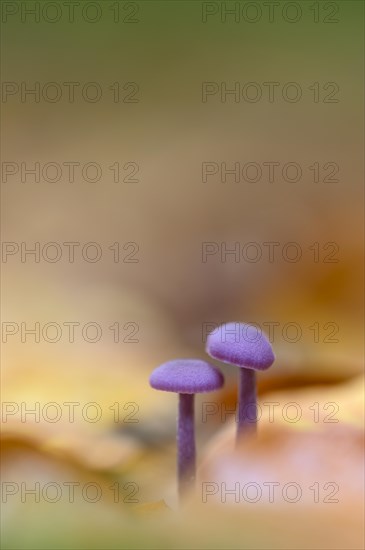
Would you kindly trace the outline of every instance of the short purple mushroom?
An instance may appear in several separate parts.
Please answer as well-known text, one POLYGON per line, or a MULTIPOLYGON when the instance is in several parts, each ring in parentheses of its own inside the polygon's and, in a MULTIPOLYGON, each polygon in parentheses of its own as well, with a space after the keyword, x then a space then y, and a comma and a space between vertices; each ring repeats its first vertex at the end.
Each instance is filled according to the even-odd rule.
POLYGON ((194 394, 213 391, 222 387, 224 383, 223 375, 216 367, 204 361, 196 359, 176 359, 165 363, 154 370, 150 377, 150 384, 153 388, 164 391, 179 393, 179 404, 177 426, 177 439, 178 455, 177 462, 179 493, 181 498, 186 491, 194 486, 195 478, 196 458, 194 424, 194 394))
POLYGON ((226 363, 240 367, 240 376, 238 390, 238 409, 237 442, 248 433, 256 433, 257 427, 256 376, 255 371, 262 371, 268 369, 274 361, 275 357, 270 342, 259 328, 255 326, 236 322, 231 322, 220 326, 208 335, 206 349, 207 353, 212 357, 226 363), (250 415, 249 409, 253 410, 250 415))

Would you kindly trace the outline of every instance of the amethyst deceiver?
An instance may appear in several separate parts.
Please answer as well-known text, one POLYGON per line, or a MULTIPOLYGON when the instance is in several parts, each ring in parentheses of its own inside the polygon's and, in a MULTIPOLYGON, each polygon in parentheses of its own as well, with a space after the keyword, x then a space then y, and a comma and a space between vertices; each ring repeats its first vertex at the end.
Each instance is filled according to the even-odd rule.
POLYGON ((256 432, 257 424, 256 381, 256 370, 260 371, 268 369, 274 361, 275 357, 270 343, 263 332, 256 327, 248 324, 231 322, 220 326, 208 335, 206 349, 207 353, 212 357, 226 363, 240 367, 238 391, 238 412, 237 435, 238 440, 247 433, 256 432), (253 412, 249 411, 250 407, 253 412))
POLYGON ((150 384, 154 389, 179 393, 179 403, 177 427, 178 465, 178 473, 179 495, 183 495, 185 491, 193 486, 195 478, 195 463, 196 459, 194 425, 194 394, 213 391, 222 387, 224 382, 223 376, 218 369, 205 361, 194 359, 177 359, 165 363, 154 370, 150 377, 150 384))

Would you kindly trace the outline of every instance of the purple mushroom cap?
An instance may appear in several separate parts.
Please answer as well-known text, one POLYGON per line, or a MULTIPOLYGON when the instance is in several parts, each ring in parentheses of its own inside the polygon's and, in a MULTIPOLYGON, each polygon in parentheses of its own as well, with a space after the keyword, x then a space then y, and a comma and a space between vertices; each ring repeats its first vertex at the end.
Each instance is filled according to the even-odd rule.
POLYGON ((219 370, 210 364, 202 360, 194 359, 176 359, 165 363, 155 369, 150 377, 150 385, 155 389, 172 392, 189 394, 202 393, 216 390, 222 387, 224 383, 224 379, 219 370))
POLYGON ((270 342, 265 335, 258 327, 242 323, 232 322, 220 326, 208 335, 206 349, 208 354, 212 357, 221 360, 222 362, 232 364, 239 367, 257 370, 265 370, 271 366, 275 358, 270 342))

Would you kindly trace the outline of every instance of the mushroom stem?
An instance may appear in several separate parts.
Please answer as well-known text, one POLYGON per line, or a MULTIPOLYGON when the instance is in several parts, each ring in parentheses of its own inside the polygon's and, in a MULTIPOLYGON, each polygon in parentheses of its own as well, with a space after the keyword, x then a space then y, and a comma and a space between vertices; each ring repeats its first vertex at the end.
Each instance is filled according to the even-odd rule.
POLYGON ((241 368, 239 370, 238 397, 238 415, 237 438, 237 442, 241 440, 244 437, 250 434, 255 434, 257 430, 257 413, 256 390, 256 374, 253 369, 241 368))
POLYGON ((180 498, 190 489, 194 486, 195 478, 195 464, 196 456, 194 426, 194 394, 189 394, 179 393, 179 400, 178 421, 177 430, 178 464, 178 482, 180 498))

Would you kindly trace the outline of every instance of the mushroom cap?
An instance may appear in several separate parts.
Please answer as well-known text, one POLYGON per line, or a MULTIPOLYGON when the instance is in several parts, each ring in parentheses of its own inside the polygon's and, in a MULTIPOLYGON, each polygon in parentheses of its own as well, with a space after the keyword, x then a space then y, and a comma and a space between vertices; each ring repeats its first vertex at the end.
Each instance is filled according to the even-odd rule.
POLYGON ((257 370, 265 370, 271 366, 275 359, 271 344, 264 333, 258 327, 251 325, 235 322, 231 322, 222 325, 208 335, 206 349, 207 353, 212 357, 220 360, 225 363, 229 363, 242 368, 247 368, 257 370))
POLYGON ((175 359, 167 362, 156 368, 152 373, 150 377, 150 385, 155 389, 172 392, 189 394, 202 393, 216 390, 222 387, 224 383, 224 378, 220 371, 212 365, 202 360, 194 359, 175 359))

